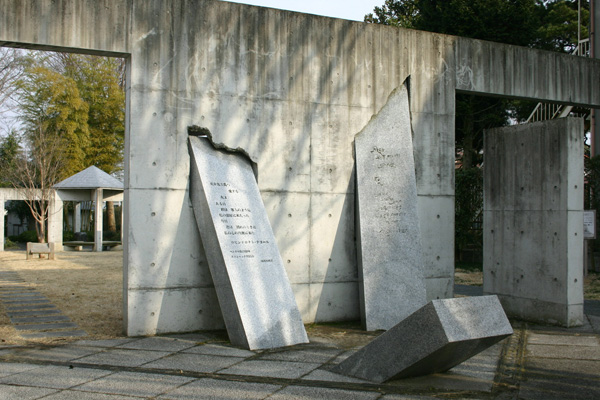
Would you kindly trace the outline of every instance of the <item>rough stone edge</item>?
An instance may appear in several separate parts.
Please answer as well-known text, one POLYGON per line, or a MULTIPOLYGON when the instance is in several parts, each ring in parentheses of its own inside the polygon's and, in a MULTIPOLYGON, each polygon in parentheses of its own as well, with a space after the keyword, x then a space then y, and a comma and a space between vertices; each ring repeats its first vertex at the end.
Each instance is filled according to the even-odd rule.
POLYGON ((258 183, 258 168, 257 164, 246 150, 240 147, 234 148, 230 147, 223 143, 215 143, 212 134, 208 128, 196 125, 188 126, 188 135, 190 136, 203 137, 207 139, 216 150, 228 153, 240 154, 244 156, 249 162, 253 171, 255 178, 258 183))
MULTIPOLYGON (((408 98, 409 111, 410 123, 411 137, 414 141, 414 132, 412 123, 413 119, 412 117, 411 102, 411 92, 410 85, 411 75, 407 75, 402 84, 393 89, 392 91, 388 96, 385 102, 377 112, 373 114, 369 120, 359 132, 354 135, 355 138, 363 133, 364 131, 374 119, 378 117, 382 110, 388 105, 390 100, 402 87, 406 87, 408 98)), ((355 145, 354 147, 354 140, 352 144, 353 152, 353 156, 356 163, 355 145)), ((413 147, 413 153, 414 151, 414 145, 413 147)))

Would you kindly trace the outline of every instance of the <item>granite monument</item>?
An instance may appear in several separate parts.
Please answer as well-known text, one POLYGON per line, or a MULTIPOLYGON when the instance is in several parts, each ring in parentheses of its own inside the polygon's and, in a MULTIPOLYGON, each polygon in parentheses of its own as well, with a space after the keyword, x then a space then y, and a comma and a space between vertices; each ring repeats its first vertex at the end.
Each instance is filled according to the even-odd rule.
POLYGON ((394 91, 382 109, 355 138, 357 193, 357 249, 359 268, 359 290, 362 322, 366 330, 389 329, 426 304, 426 293, 424 281, 421 239, 417 209, 417 193, 412 141, 408 86, 406 81, 402 86, 394 91))
POLYGON ((225 323, 231 343, 251 350, 273 348, 308 342, 302 320, 262 201, 250 159, 241 152, 215 148, 209 136, 203 137, 189 136, 191 170, 190 175, 190 195, 195 217, 225 323))

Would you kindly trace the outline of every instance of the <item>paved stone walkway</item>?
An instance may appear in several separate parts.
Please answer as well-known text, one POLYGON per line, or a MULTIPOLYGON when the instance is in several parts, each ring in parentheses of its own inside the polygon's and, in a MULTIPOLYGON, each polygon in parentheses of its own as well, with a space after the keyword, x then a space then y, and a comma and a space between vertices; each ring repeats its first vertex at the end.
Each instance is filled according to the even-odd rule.
POLYGON ((366 342, 376 335, 346 329, 332 330, 327 334, 309 335, 312 343, 267 351, 248 351, 230 346, 222 332, 140 338, 125 338, 103 341, 84 340, 57 347, 0 347, 0 400, 20 399, 84 399, 101 400, 164 399, 379 399, 386 400, 452 398, 491 399, 600 399, 600 317, 588 316, 590 323, 581 328, 569 329, 534 326, 521 322, 514 322, 515 334, 446 373, 376 384, 332 373, 330 369, 361 347, 345 347, 341 338, 348 334, 367 335, 366 342))
POLYGON ((4 307, 7 315, 21 337, 28 339, 50 337, 69 337, 84 336, 87 334, 82 330, 78 329, 77 325, 73 322, 52 304, 48 298, 31 287, 15 271, 0 271, 0 302, 4 307))
MULTIPOLYGON (((213 399, 370 399, 387 400, 444 398, 491 399, 600 399, 600 316, 587 314, 585 326, 570 329, 534 325, 517 321, 513 321, 514 335, 445 373, 376 384, 332 373, 330 369, 374 338, 376 334, 349 328, 330 327, 326 330, 309 330, 310 343, 266 351, 249 351, 233 347, 229 343, 224 332, 213 332, 140 338, 122 338, 111 340, 81 340, 59 346, 0 346, 0 400, 46 399, 54 400, 213 399), (359 339, 347 340, 349 335, 359 339)), ((22 282, 17 273, 0 273, 0 299, 5 307, 13 307, 10 299, 41 305, 50 303, 22 282)), ((62 323, 54 319, 60 312, 43 316, 38 313, 52 308, 37 308, 34 316, 10 316, 15 326, 28 325, 24 333, 33 333, 36 325, 62 323)), ((62 329, 44 332, 69 332, 62 329)))

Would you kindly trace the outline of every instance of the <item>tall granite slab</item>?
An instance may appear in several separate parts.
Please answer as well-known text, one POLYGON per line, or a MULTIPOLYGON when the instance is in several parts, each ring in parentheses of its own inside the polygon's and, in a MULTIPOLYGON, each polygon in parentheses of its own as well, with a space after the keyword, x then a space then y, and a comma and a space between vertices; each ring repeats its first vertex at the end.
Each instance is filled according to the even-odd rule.
POLYGON ((419 376, 446 371, 477 354, 513 333, 512 328, 496 295, 435 300, 430 302, 397 325, 380 336, 335 367, 333 372, 351 376, 379 383, 395 379, 419 376))
POLYGON ((356 175, 357 183, 357 250, 359 265, 359 282, 361 317, 366 330, 386 330, 394 326, 426 303, 426 290, 424 281, 422 247, 417 208, 417 194, 412 140, 408 90, 406 82, 391 94, 386 104, 380 111, 355 138, 356 175))
POLYGON ((189 136, 190 158, 190 195, 194 212, 230 341, 234 344, 251 350, 273 348, 308 342, 306 332, 262 201, 250 160, 243 154, 215 148, 208 138, 189 136))

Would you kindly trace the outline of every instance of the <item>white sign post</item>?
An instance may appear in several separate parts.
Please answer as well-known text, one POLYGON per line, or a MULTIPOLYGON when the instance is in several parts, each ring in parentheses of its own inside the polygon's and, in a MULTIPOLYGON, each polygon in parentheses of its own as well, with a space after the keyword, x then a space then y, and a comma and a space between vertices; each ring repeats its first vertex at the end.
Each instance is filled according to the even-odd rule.
POLYGON ((596 239, 596 210, 584 210, 583 214, 584 238, 584 276, 588 275, 587 274, 588 268, 588 240, 596 239))

